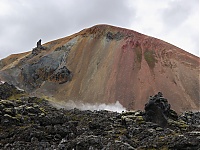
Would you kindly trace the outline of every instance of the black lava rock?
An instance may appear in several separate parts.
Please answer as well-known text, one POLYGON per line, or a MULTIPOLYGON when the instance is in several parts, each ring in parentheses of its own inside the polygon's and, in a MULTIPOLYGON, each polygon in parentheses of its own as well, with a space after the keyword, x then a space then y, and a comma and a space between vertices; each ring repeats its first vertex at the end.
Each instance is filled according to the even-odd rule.
POLYGON ((23 91, 19 90, 13 85, 6 82, 0 85, 0 99, 6 99, 13 95, 23 93, 23 91))
POLYGON ((161 92, 157 92, 159 93, 152 97, 151 95, 148 101, 145 105, 145 120, 148 121, 153 122, 158 124, 162 127, 166 127, 168 124, 168 123, 167 119, 170 118, 174 120, 177 120, 178 118, 178 116, 175 111, 171 110, 170 107, 171 107, 167 100, 167 99, 164 98, 162 93, 161 92))
POLYGON ((153 97, 147 104, 145 108, 145 112, 141 111, 131 111, 120 113, 103 110, 99 111, 91 111, 89 110, 83 111, 76 109, 69 110, 63 109, 58 109, 53 106, 46 100, 35 97, 22 97, 17 100, 5 100, 0 99, 0 149, 3 150, 16 149, 21 150, 27 149, 31 150, 40 149, 47 149, 52 150, 56 149, 61 150, 82 150, 86 149, 95 150, 104 149, 102 150, 117 149, 123 150, 146 149, 177 149, 198 150, 200 147, 200 130, 199 121, 200 117, 198 112, 188 112, 184 113, 175 119, 170 116, 175 116, 171 111, 170 107, 166 100, 161 97, 163 96, 159 94, 153 97), (161 127, 166 120, 169 125, 164 128, 161 127), (152 113, 148 113, 152 108, 156 110, 152 113), (162 120, 160 125, 158 119, 160 116, 162 120), (158 117, 151 116, 152 114, 158 117), (155 113, 161 113, 158 115, 155 113))

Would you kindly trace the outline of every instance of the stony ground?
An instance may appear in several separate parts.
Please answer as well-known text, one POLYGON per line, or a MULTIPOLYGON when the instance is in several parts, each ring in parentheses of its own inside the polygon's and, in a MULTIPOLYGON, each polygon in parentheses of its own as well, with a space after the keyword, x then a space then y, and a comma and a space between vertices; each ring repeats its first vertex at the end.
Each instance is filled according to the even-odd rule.
POLYGON ((46 149, 51 150, 55 149, 62 150, 100 150, 98 149, 109 150, 154 149, 175 149, 196 150, 200 149, 200 112, 186 112, 180 115, 177 120, 169 119, 167 126, 163 128, 156 123, 145 121, 145 111, 131 111, 119 113, 102 110, 103 111, 81 111, 77 109, 68 110, 62 109, 57 109, 51 105, 48 101, 34 97, 23 96, 16 98, 10 97, 10 95, 6 96, 4 94, 9 86, 7 84, 6 88, 0 88, 1 95, 0 104, 0 149, 5 150, 13 149, 24 150, 46 149), (1 99, 3 95, 5 99, 1 99))

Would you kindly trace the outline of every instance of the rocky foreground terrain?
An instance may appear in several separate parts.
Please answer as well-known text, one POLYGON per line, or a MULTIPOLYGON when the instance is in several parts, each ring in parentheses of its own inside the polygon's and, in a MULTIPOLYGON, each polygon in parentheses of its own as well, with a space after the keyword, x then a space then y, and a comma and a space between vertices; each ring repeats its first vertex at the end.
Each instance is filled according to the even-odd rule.
POLYGON ((55 108, 47 101, 43 99, 35 97, 30 97, 22 91, 7 83, 5 83, 0 85, 0 149, 5 150, 15 149, 22 150, 29 150, 46 149, 51 150, 55 149, 62 150, 97 150, 101 149, 106 150, 157 149, 167 149, 196 150, 200 149, 200 112, 187 112, 177 115, 175 111, 171 110, 170 105, 167 100, 163 97, 161 93, 149 98, 146 105, 144 106, 145 110, 129 111, 120 113, 103 110, 99 111, 81 111, 77 109, 68 110, 55 108))

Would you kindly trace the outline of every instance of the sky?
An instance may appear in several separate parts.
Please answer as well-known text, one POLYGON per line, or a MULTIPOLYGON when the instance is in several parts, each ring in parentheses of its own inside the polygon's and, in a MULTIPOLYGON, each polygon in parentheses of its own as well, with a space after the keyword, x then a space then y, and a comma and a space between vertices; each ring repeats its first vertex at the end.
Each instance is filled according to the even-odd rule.
POLYGON ((187 51, 199 57, 199 0, 0 0, 0 59, 1 59, 11 54, 19 53, 29 51, 36 47, 36 42, 40 39, 42 39, 42 43, 48 42, 60 38, 68 36, 85 28, 91 27, 97 24, 107 24, 126 28, 151 36, 161 39, 187 51))

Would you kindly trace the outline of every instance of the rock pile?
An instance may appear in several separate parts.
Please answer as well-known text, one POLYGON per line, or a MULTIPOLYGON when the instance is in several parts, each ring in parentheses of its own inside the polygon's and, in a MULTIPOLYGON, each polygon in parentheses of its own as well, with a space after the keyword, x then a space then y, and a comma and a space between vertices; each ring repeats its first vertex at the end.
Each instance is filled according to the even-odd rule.
POLYGON ((150 96, 148 103, 145 104, 145 117, 146 121, 148 121, 153 122, 158 124, 162 127, 166 127, 168 124, 168 119, 177 120, 178 118, 178 116, 176 112, 169 108, 172 107, 168 103, 167 99, 164 98, 162 93, 161 92, 157 92, 159 93, 154 96, 150 96))
POLYGON ((69 149, 81 150, 85 149, 96 150, 101 149, 105 150, 116 149, 124 150, 139 149, 187 149, 196 150, 200 148, 200 135, 199 116, 199 112, 193 113, 193 112, 182 114, 177 120, 167 119, 168 125, 164 128, 154 122, 146 121, 146 115, 148 108, 145 112, 141 111, 129 111, 120 113, 102 110, 103 111, 81 111, 77 109, 68 110, 62 109, 57 109, 54 107, 46 100, 34 97, 20 97, 22 98, 12 100, 4 99, 0 99, 0 149, 4 150, 15 149, 20 149, 18 150, 27 149, 31 150, 40 149, 47 149, 51 150, 55 149, 62 150, 69 149))

